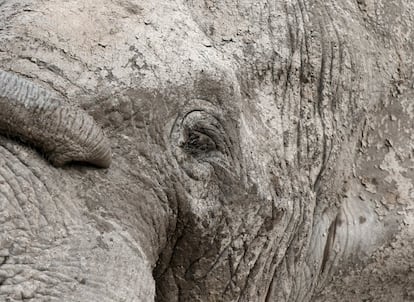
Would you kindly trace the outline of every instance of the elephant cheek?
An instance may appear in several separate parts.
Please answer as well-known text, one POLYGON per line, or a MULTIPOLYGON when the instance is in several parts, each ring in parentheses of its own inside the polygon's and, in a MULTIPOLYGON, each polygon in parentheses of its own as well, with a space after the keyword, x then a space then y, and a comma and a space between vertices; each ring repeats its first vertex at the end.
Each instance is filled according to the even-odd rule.
POLYGON ((56 182, 62 175, 59 170, 53 169, 43 163, 38 163, 44 176, 41 180, 38 174, 20 158, 18 158, 0 145, 0 301, 50 301, 54 300, 65 301, 120 301, 127 297, 133 301, 145 301, 155 297, 155 286, 152 276, 152 268, 139 241, 135 239, 116 221, 89 213, 79 200, 65 193, 64 186, 56 182), (105 225, 105 230, 100 226, 105 225))

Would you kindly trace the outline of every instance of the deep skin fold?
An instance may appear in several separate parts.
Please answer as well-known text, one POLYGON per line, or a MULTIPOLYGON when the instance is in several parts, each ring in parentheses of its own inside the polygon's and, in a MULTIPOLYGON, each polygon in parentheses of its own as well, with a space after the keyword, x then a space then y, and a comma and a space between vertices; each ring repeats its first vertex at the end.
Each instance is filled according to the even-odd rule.
MULTIPOLYGON (((194 23, 178 26, 168 23, 177 12, 174 1, 167 3, 175 9, 167 10, 168 18, 151 15, 151 24, 143 24, 141 15, 133 13, 127 17, 108 21, 108 28, 112 31, 103 34, 98 31, 106 26, 92 26, 93 32, 85 35, 88 39, 79 42, 79 35, 70 41, 70 33, 73 31, 73 23, 69 23, 69 30, 58 35, 69 39, 56 42, 46 37, 44 42, 59 44, 46 49, 45 52, 50 54, 49 49, 74 49, 76 57, 83 64, 80 72, 74 68, 65 68, 58 59, 53 63, 53 66, 62 66, 64 76, 80 86, 84 85, 91 90, 82 89, 84 91, 91 91, 91 102, 94 102, 90 110, 101 112, 101 120, 111 127, 111 139, 116 147, 116 165, 108 170, 86 170, 85 167, 71 167, 67 169, 44 168, 41 172, 46 175, 41 180, 47 182, 48 179, 60 179, 50 172, 64 171, 60 176, 69 185, 57 188, 69 196, 65 201, 65 208, 71 201, 80 201, 77 207, 81 208, 82 201, 88 204, 87 212, 99 217, 101 210, 105 215, 101 219, 104 223, 112 220, 109 217, 117 211, 121 221, 131 225, 131 234, 137 229, 140 236, 149 236, 139 242, 140 246, 150 245, 157 252, 151 253, 150 267, 153 268, 159 252, 164 252, 165 244, 162 244, 165 237, 161 227, 166 219, 174 226, 174 213, 179 213, 178 227, 186 231, 186 236, 179 237, 183 241, 171 247, 177 248, 175 262, 160 263, 172 266, 180 290, 176 296, 174 292, 168 291, 168 282, 157 282, 161 290, 164 285, 167 293, 166 301, 171 301, 171 298, 186 300, 191 295, 199 294, 198 299, 211 302, 213 295, 219 299, 224 296, 219 291, 225 282, 227 295, 223 299, 231 301, 240 297, 240 301, 254 301, 257 298, 257 289, 270 301, 273 299, 309 300, 320 273, 320 261, 323 261, 323 256, 319 258, 318 247, 329 247, 325 264, 325 273, 329 279, 333 262, 342 257, 342 253, 332 260, 330 253, 335 253, 335 247, 330 248, 335 242, 329 242, 323 235, 335 219, 342 200, 336 199, 344 178, 349 176, 335 175, 335 173, 322 175, 319 182, 321 190, 317 192, 317 205, 321 206, 314 211, 315 195, 312 189, 301 191, 302 188, 311 188, 305 181, 299 182, 297 179, 302 175, 310 178, 310 185, 313 183, 312 175, 309 176, 308 167, 318 170, 320 164, 319 151, 325 151, 315 132, 319 131, 317 123, 322 118, 326 119, 325 127, 330 125, 330 112, 325 116, 325 110, 329 107, 329 94, 342 89, 336 89, 334 83, 338 77, 324 76, 326 88, 318 93, 328 92, 327 96, 319 97, 313 94, 313 84, 318 81, 321 73, 325 71, 318 69, 320 49, 312 43, 318 43, 320 30, 316 25, 312 35, 317 37, 301 36, 303 29, 312 30, 309 24, 302 24, 299 13, 307 14, 306 8, 300 13, 295 1, 266 2, 254 1, 259 4, 257 12, 253 6, 248 6, 254 2, 245 1, 238 4, 247 6, 243 16, 237 16, 237 7, 228 1, 215 3, 221 7, 214 11, 206 11, 203 16, 196 15, 201 9, 194 9, 194 19, 205 30, 215 47, 205 47, 199 42, 206 37, 199 35, 198 28, 194 23), (209 56, 210 52, 228 53, 230 59, 239 46, 241 50, 245 44, 244 38, 251 38, 250 33, 246 35, 234 33, 234 41, 224 43, 221 39, 232 29, 239 30, 239 26, 243 29, 243 21, 250 17, 252 22, 246 25, 246 29, 256 29, 256 32, 272 34, 271 41, 278 39, 274 44, 281 47, 289 43, 290 50, 278 52, 276 56, 253 52, 273 51, 266 41, 260 45, 260 37, 253 35, 253 40, 248 45, 257 44, 258 47, 250 47, 248 55, 240 58, 239 64, 230 65, 220 61, 213 67, 226 66, 225 78, 231 78, 230 84, 227 83, 214 90, 223 91, 227 88, 222 86, 242 85, 243 100, 241 97, 233 100, 231 95, 224 94, 221 100, 225 100, 217 104, 217 111, 226 112, 226 100, 229 108, 241 106, 244 111, 244 126, 237 128, 240 114, 233 114, 225 117, 226 124, 230 130, 229 133, 220 133, 221 139, 231 141, 233 145, 229 156, 233 159, 226 172, 220 173, 215 156, 203 155, 196 160, 185 153, 177 166, 174 157, 168 152, 171 144, 174 150, 176 141, 161 140, 164 129, 168 133, 171 130, 169 121, 187 110, 182 102, 200 97, 194 86, 202 87, 205 91, 212 91, 214 87, 208 85, 208 77, 193 85, 193 80, 201 77, 197 69, 207 69, 206 63, 216 62, 217 56, 209 56), (132 105, 133 113, 140 114, 138 110, 150 98, 152 103, 149 101, 139 127, 134 127, 134 121, 126 118, 117 111, 116 92, 112 94, 112 86, 138 85, 137 92, 132 92, 127 100, 132 105), (238 253, 241 251, 247 256, 241 261, 236 257, 233 259, 238 267, 229 278, 223 271, 207 270, 227 263, 227 251, 238 253), (275 9, 270 6, 276 3, 286 3, 286 14, 291 14, 290 25, 290 41, 283 40, 284 23, 278 28, 272 26, 280 19, 284 20, 278 13, 285 10, 275 9), (151 46, 158 48, 158 54, 168 54, 165 57, 170 57, 170 61, 155 61, 151 56, 155 48, 148 49, 143 42, 161 36, 165 38, 157 45, 157 41, 151 46), (249 266, 249 259, 257 260, 248 252, 254 249, 253 243, 259 245, 261 238, 266 238, 267 249, 260 251, 267 263, 260 259, 249 266), (196 280, 199 263, 196 260, 206 260, 205 257, 200 259, 197 248, 204 249, 211 254, 204 254, 211 257, 207 261, 210 261, 204 268, 211 274, 203 274, 196 280), (185 35, 187 30, 197 34, 180 49, 175 37, 185 35), (308 228, 314 222, 313 231, 316 238, 313 238, 312 250, 306 255, 308 228), (187 179, 182 171, 184 168, 191 172, 204 172, 205 178, 199 177, 199 184, 190 177, 187 179), (158 200, 149 202, 148 195, 143 193, 155 189, 159 200, 167 200, 161 210, 158 200), (186 275, 181 274, 179 259, 191 259, 190 266, 185 268, 186 275), (207 214, 214 214, 223 219, 218 221, 206 215, 190 212, 203 208, 207 214), (208 25, 203 27, 204 20, 218 16, 218 23, 214 31, 209 28, 215 22, 205 22, 208 25), (283 120, 274 126, 262 108, 270 109, 276 121, 283 120), (253 206, 261 204, 272 204, 266 200, 269 197, 275 201, 274 207, 258 209, 253 206), (203 278, 213 281, 216 275, 221 278, 219 284, 211 285, 209 282, 203 289, 203 278), (158 92, 167 82, 177 94, 158 92), (237 229, 237 219, 251 223, 247 224, 247 230, 237 229), (96 46, 96 39, 103 36, 112 42, 96 46), (255 15, 256 12, 261 13, 269 9, 269 17, 264 14, 264 22, 257 22, 259 14, 255 15), (146 65, 151 66, 159 81, 151 82, 151 71, 146 70, 146 65), (302 83, 297 80, 304 77, 297 73, 309 70, 308 79, 302 83), (104 96, 109 105, 102 104, 101 92, 106 88, 111 92, 104 96), (216 221, 218 224, 227 219, 228 223, 220 226, 221 228, 209 228, 209 223, 213 226, 216 221), (221 203, 217 208, 208 208, 216 197, 221 203), (168 213, 163 219, 154 219, 164 208, 168 213), (314 56, 307 55, 308 50, 300 43, 306 43, 313 50, 314 56), (179 204, 179 209, 168 212, 168 204, 179 204), (296 221, 307 218, 304 224, 307 228, 299 228, 296 221), (137 70, 136 62, 141 63, 135 59, 144 57, 144 64, 137 70), (238 66, 242 69, 236 80, 232 73, 238 66), (182 64, 189 54, 193 59, 193 64, 182 64), (163 101, 151 99, 151 95, 161 94, 163 101), (244 296, 240 297, 240 293, 232 290, 237 286, 241 287, 244 296), (266 219, 258 233, 255 225, 260 225, 264 216, 266 219), (217 186, 226 193, 214 195, 217 186), (146 85, 157 86, 145 94, 146 85), (272 227, 282 225, 282 229, 271 232, 272 227), (229 21, 231 26, 223 27, 221 21, 229 21), (197 61, 197 51, 206 59, 197 61), (84 79, 92 73, 92 80, 85 83, 84 79), (120 29, 119 34, 114 37, 112 29, 120 29), (321 110, 316 113, 311 110, 313 105, 321 110), (277 238, 277 235, 287 233, 287 238, 277 238), (295 89, 300 86, 300 102, 297 102, 299 94, 295 89), (291 248, 286 252, 280 247, 285 245, 291 248), (208 186, 203 186, 206 179, 212 180, 208 186), (138 218, 131 223, 128 219, 137 215, 138 218), (164 192, 170 189, 168 198, 164 198, 164 192), (282 118, 275 108, 282 108, 282 118), (233 227, 234 234, 223 227, 233 227), (234 246, 224 244, 228 238, 234 246), (236 16, 236 22, 231 23, 231 16, 236 16), (298 52, 300 54, 301 66, 298 66, 298 52), (279 60, 278 54, 288 54, 279 60), (295 126, 290 125, 294 121, 301 121, 295 126), (289 154, 298 161, 287 159, 289 154), (128 23, 123 29, 120 21, 128 23), (284 209, 289 220, 284 220, 284 209), (302 146, 308 146, 307 155, 302 146), (131 203, 138 207, 125 207, 131 203), (106 207, 110 209, 106 212, 100 209, 106 207), (147 230, 153 228, 157 230, 153 233, 147 230), (286 132, 279 133, 279 126, 286 132), (79 73, 85 77, 79 81, 79 73), (93 83, 100 83, 98 87, 93 87, 93 83), (233 119, 235 125, 226 122, 233 119), (283 255, 279 259, 278 248, 283 255), (282 261, 281 265, 277 266, 273 264, 282 261), (115 118, 108 116, 116 112, 115 118), (279 280, 289 284, 278 284, 279 280), (283 137, 283 145, 278 138, 283 137), (272 196, 272 188, 277 192, 272 196), (299 238, 295 241, 291 239, 295 236, 299 238), (106 79, 104 69, 109 75, 106 79), (309 56, 315 61, 309 62, 309 56), (80 186, 75 195, 76 186, 80 186), (252 12, 252 17, 245 12, 252 12), (220 212, 227 205, 226 211, 220 212), (267 93, 273 89, 268 98, 267 93), (328 207, 331 212, 323 210, 328 207), (242 237, 253 235, 248 239, 242 237), (185 48, 192 49, 187 53, 185 48), (245 131, 247 126, 251 131, 245 131), (203 235, 203 240, 197 241, 203 235), (178 30, 186 29, 183 33, 178 30), (288 66, 284 65, 285 58, 288 66), (273 87, 265 86, 270 83, 273 87), (167 121, 166 130, 163 128, 167 121), (335 208, 334 201, 339 208, 335 208), (260 4, 269 5, 260 7, 260 4), (88 54, 82 53, 85 49, 88 54), (121 45, 125 45, 125 51, 121 45), (250 103, 250 107, 244 104, 250 103), (321 192, 329 192, 324 195, 321 192), (233 276, 237 282, 233 282, 233 276)), ((349 103, 358 103, 364 92, 357 82, 364 83, 368 76, 365 74, 359 77, 361 71, 357 67, 370 68, 364 61, 365 51, 355 51, 351 59, 344 58, 350 68, 344 68, 345 75, 340 77, 344 79, 342 85, 349 85, 344 91, 352 91, 358 97, 349 96, 349 103), (358 79, 350 84, 345 81, 350 77, 358 79)), ((324 55, 327 56, 324 67, 334 71, 338 71, 333 62, 336 57, 335 39, 326 34, 322 38, 327 45, 323 48, 324 55)), ((92 7, 89 12, 85 1, 86 8, 81 11, 73 8, 75 19, 89 13, 86 19, 92 19, 95 17, 105 24, 105 16, 111 16, 111 11, 101 14, 98 10, 108 6, 92 7)), ((37 82, 47 82, 48 72, 44 70, 29 71, 16 64, 12 68, 4 67, 5 70, 16 70, 38 79, 37 82)), ((346 1, 337 1, 335 9, 344 4, 347 14, 339 10, 334 21, 340 20, 342 16, 352 16, 363 24, 357 12, 352 11, 352 3, 346 1)), ((346 139, 350 136, 346 130, 358 128, 357 123, 350 122, 337 110, 335 114, 338 114, 338 121, 344 121, 344 128, 341 133, 346 139)), ((111 271, 106 279, 113 284, 113 280, 119 280, 115 273, 122 263, 102 261, 111 271)), ((108 255, 122 255, 123 249, 105 250, 105 244, 95 250, 106 251, 108 255)), ((119 288, 119 297, 128 289, 141 289, 135 284, 123 287, 117 283, 114 286, 119 288)), ((331 1, 312 2, 319 3, 313 11, 324 13, 325 6, 331 4, 331 1)), ((343 105, 345 97, 335 98, 335 109, 340 108, 347 112, 343 105)), ((137 264, 129 262, 124 274, 129 279, 137 275, 127 269, 137 264)), ((46 32, 52 36, 64 26, 57 26, 39 32, 46 32)), ((142 6, 163 6, 163 2, 142 1, 142 6)), ((48 7, 50 12, 58 13, 62 3, 51 9, 48 6, 53 1, 41 3, 48 7)), ((145 283, 150 284, 152 277, 150 273, 146 280, 146 275, 139 270, 139 275, 145 283)), ((350 50, 358 48, 346 41, 340 41, 341 46, 350 50)), ((98 291, 106 294, 105 289, 110 288, 111 284, 98 284, 98 291)), ((177 235, 176 228, 173 227, 167 232, 169 238, 177 235)), ((218 72, 212 72, 209 76, 219 82, 223 80, 217 76, 218 72)), ((37 158, 27 162, 29 167, 39 165, 37 158)), ((55 22, 44 21, 47 24, 64 24, 66 17, 55 22)), ((183 25, 187 13, 181 15, 177 25, 183 25)), ((39 55, 40 59, 53 61, 56 57, 39 55)), ((106 3, 114 11, 121 15, 125 14, 122 7, 120 11, 106 3)), ((364 30, 358 28, 358 35, 349 35, 352 39, 359 37, 364 30)), ((52 82, 62 84, 63 81, 56 75, 52 82)), ((31 21, 43 22, 44 16, 41 15, 31 21)), ((28 26, 36 31, 36 22, 30 22, 28 26)), ((346 141, 344 148, 354 145, 354 141, 346 141)), ((346 156, 337 162, 353 162, 346 156)), ((340 26, 340 38, 347 28, 340 26)), ((70 10, 63 7, 64 15, 70 15, 70 10)), ((341 236, 331 236, 341 244, 341 236)), ((375 95, 366 98, 370 100, 380 99, 375 95)), ((343 146, 333 149, 332 156, 343 146)), ((58 197, 46 200, 60 202, 58 197)), ((12 52, 20 50, 12 44, 12 52)), ((357 116, 358 107, 350 115, 357 116)), ((90 299, 99 300, 98 293, 90 299)), ((126 6, 127 1, 115 1, 126 6)), ((82 102, 82 99, 74 98, 73 102, 82 102)), ((356 236, 359 232, 345 231, 356 236)), ((11 256, 5 264, 10 266, 11 256)), ((307 8, 300 0, 299 6, 307 8)), ((82 233, 78 238, 88 238, 82 233)), ((320 18, 325 21, 330 19, 324 16, 320 18)), ((67 6, 76 2, 65 2, 67 6)), ((68 57, 75 55, 69 51, 68 57)), ((373 88, 383 88, 373 84, 373 88)), ((106 276, 96 272, 96 276, 106 276)), ((77 240, 70 243, 76 246, 77 240)), ((317 24, 318 18, 312 18, 317 24)), ((365 46, 371 50, 377 48, 365 46)), ((207 106, 195 106, 202 109, 207 106)), ((27 15, 35 14, 35 10, 27 15)), ((349 215, 351 221, 354 214, 349 215)), ((320 28, 326 28, 325 23, 320 28)), ((87 263, 94 264, 92 260, 87 263)), ((197 6, 197 1, 192 1, 197 6)), ((330 165, 322 165, 329 168, 330 165)), ((88 280, 84 285, 88 286, 88 280)))
POLYGON ((0 70, 0 133, 5 135, 14 137, 30 143, 45 153, 47 159, 55 166, 62 166, 70 162, 85 162, 103 168, 108 168, 111 163, 111 155, 110 144, 104 133, 91 117, 83 110, 72 106, 58 99, 58 97, 40 86, 11 73, 0 70))

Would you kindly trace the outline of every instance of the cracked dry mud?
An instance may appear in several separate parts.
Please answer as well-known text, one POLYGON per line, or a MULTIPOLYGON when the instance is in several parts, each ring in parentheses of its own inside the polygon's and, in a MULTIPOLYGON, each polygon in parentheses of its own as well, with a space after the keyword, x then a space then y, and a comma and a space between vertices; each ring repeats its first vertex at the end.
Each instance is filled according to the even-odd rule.
POLYGON ((414 31, 414 2, 410 0, 242 0, 164 0, 154 1, 132 0, 0 0, 0 213, 0 302, 91 301, 242 301, 414 301, 414 31))

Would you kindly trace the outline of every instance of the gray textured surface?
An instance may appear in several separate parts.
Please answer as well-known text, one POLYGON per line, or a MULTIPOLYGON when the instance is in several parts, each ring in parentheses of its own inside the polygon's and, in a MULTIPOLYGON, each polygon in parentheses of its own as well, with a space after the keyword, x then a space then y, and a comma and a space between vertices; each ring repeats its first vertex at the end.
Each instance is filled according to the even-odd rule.
POLYGON ((5 135, 16 137, 37 147, 44 152, 49 161, 58 167, 71 162, 86 162, 104 168, 109 168, 111 161, 111 152, 109 142, 100 128, 87 113, 78 108, 72 107, 59 100, 57 96, 39 86, 13 74, 0 70, 0 132, 5 135))
MULTIPOLYGON (((410 301, 414 299, 414 180, 413 143, 414 93, 413 56, 414 2, 407 0, 277 1, 131 1, 127 0, 80 1, 0 0, 0 69, 62 98, 66 109, 91 115, 107 136, 112 150, 112 164, 108 170, 85 165, 67 165, 61 168, 52 167, 30 144, 48 150, 48 139, 19 133, 19 126, 6 121, 8 116, 23 116, 17 108, 4 101, 4 85, 0 84, 0 124, 10 136, 23 136, 24 144, 7 137, 0 137, 0 301, 384 301, 410 301)), ((72 131, 70 136, 76 142, 83 132, 72 131)), ((66 138, 60 146, 72 146, 66 138)), ((36 131, 45 127, 33 122, 36 131)), ((49 120, 61 124, 56 116, 49 120)))

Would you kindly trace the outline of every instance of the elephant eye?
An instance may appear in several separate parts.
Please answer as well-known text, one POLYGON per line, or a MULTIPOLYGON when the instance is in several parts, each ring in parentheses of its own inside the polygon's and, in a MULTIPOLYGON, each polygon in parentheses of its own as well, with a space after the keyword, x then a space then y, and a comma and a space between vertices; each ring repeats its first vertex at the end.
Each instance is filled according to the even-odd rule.
POLYGON ((233 174, 234 156, 233 152, 234 148, 234 144, 229 134, 232 129, 232 120, 224 118, 222 111, 212 106, 210 102, 195 99, 184 113, 176 118, 172 126, 170 134, 171 151, 182 169, 190 178, 197 180, 213 179, 220 176, 233 174))
POLYGON ((223 156, 229 156, 229 143, 224 126, 219 117, 213 113, 201 109, 197 109, 189 112, 184 115, 176 127, 177 141, 177 145, 183 153, 197 159, 208 160, 223 156))
POLYGON ((193 130, 187 130, 185 141, 181 145, 184 151, 194 156, 200 155, 204 153, 207 153, 212 151, 217 150, 217 146, 213 138, 208 134, 201 131, 193 130))

